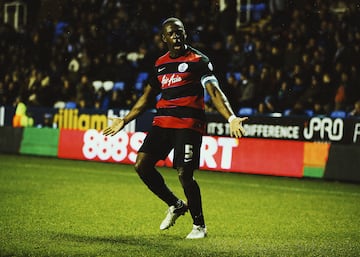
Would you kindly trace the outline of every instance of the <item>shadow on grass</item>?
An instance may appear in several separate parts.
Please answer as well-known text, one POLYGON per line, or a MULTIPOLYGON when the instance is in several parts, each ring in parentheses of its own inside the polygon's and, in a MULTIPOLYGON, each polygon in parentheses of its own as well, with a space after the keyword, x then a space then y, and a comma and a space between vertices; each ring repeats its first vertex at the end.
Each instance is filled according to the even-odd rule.
POLYGON ((175 236, 170 235, 166 235, 167 240, 163 240, 162 242, 159 242, 159 237, 153 236, 140 236, 128 235, 106 236, 82 235, 73 234, 67 233, 57 234, 53 239, 61 239, 69 241, 77 242, 82 243, 100 243, 115 244, 138 245, 149 245, 153 244, 162 245, 168 245, 174 240, 181 240, 182 238, 175 236))
POLYGON ((151 235, 146 236, 130 235, 105 236, 85 235, 81 235, 66 233, 61 234, 56 234, 53 239, 59 241, 68 241, 74 243, 80 243, 79 247, 92 256, 100 256, 104 254, 107 256, 167 256, 176 257, 201 256, 205 257, 209 256, 235 256, 232 254, 215 251, 212 248, 207 239, 202 239, 199 245, 200 241, 186 240, 182 237, 171 235, 151 235), (84 249, 88 245, 88 250, 84 249))

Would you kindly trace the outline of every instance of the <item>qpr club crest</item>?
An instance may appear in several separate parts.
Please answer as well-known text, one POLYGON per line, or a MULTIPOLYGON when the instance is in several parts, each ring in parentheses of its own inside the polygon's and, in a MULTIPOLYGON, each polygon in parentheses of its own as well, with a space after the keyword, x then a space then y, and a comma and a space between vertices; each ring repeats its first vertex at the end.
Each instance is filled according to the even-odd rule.
POLYGON ((181 63, 180 65, 179 63, 178 70, 180 72, 185 72, 188 68, 188 64, 186 63, 181 63))

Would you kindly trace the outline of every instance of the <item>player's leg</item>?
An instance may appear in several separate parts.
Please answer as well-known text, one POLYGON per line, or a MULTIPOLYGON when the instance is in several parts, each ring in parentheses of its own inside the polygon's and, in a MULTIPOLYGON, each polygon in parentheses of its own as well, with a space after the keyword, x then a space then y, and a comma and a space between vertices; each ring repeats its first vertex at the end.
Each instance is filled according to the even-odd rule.
POLYGON ((143 144, 139 150, 135 165, 135 169, 144 183, 148 186, 149 189, 169 206, 168 212, 165 218, 160 225, 160 229, 163 230, 168 228, 175 224, 176 219, 187 211, 187 206, 183 201, 176 197, 168 187, 160 173, 156 170, 155 166, 158 160, 165 159, 173 147, 172 131, 167 129, 162 129, 154 126, 145 139, 143 144))
POLYGON ((193 219, 193 224, 196 225, 201 226, 205 226, 205 223, 202 208, 202 204, 200 188, 198 184, 194 178, 193 177, 193 170, 182 167, 178 167, 178 171, 179 179, 183 188, 185 196, 186 196, 187 200, 188 207, 190 211, 191 215, 193 219))
POLYGON ((188 203, 188 207, 190 211, 193 221, 193 228, 191 232, 187 235, 186 239, 198 239, 206 237, 207 233, 207 229, 205 223, 203 214, 201 197, 200 188, 196 181, 193 177, 193 170, 189 169, 189 170, 179 167, 178 170, 179 175, 179 179, 183 187, 188 203))
POLYGON ((202 238, 206 236, 206 228, 203 214, 200 188, 194 177, 194 170, 199 168, 200 155, 200 151, 202 140, 202 135, 197 132, 190 130, 182 130, 178 132, 174 155, 174 164, 178 172, 179 178, 188 202, 188 206, 193 220, 193 231, 186 237, 190 239, 197 238, 202 238))
POLYGON ((139 176, 149 189, 162 200, 170 206, 177 204, 178 199, 171 191, 167 186, 161 174, 156 170, 155 165, 157 163, 158 159, 151 154, 143 152, 139 152, 136 161, 135 165, 135 169, 139 176))

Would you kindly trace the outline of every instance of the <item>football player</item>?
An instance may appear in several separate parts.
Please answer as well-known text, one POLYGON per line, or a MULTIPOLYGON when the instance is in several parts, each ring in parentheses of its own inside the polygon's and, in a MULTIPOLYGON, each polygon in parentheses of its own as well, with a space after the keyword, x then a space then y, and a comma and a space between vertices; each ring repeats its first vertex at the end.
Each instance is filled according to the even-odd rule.
POLYGON ((245 132, 242 124, 248 117, 237 117, 234 113, 227 98, 222 91, 213 72, 213 66, 208 57, 186 43, 186 32, 182 21, 177 18, 167 18, 162 25, 162 39, 168 47, 168 52, 158 58, 155 64, 153 74, 144 89, 143 94, 124 118, 111 118, 112 124, 103 131, 104 135, 114 135, 128 123, 143 113, 161 92, 161 96, 156 105, 157 112, 154 117, 152 126, 138 152, 135 169, 142 180, 152 192, 168 205, 168 212, 160 226, 161 230, 167 229, 175 224, 176 219, 189 210, 193 221, 193 228, 186 238, 191 239, 204 238, 207 234, 199 185, 194 178, 194 170, 199 169, 200 151, 202 139, 206 127, 204 103, 204 89, 207 91, 217 111, 229 122, 231 136, 238 138, 242 137, 245 132), (174 149, 173 167, 177 170, 180 182, 187 200, 186 202, 178 198, 167 186, 162 176, 155 168, 158 161, 166 158, 172 149, 174 149))

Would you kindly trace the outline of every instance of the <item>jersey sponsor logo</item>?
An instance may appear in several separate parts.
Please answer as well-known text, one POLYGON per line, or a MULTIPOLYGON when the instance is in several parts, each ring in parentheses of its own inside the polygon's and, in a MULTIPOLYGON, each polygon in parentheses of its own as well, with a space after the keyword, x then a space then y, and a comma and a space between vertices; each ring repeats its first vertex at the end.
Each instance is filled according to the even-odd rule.
POLYGON ((185 72, 188 68, 188 64, 186 63, 181 63, 180 65, 179 63, 178 70, 180 72, 185 72))
POLYGON ((179 76, 175 74, 173 74, 169 77, 166 75, 163 76, 161 80, 161 83, 163 87, 169 87, 176 83, 183 81, 181 80, 183 79, 179 76))

